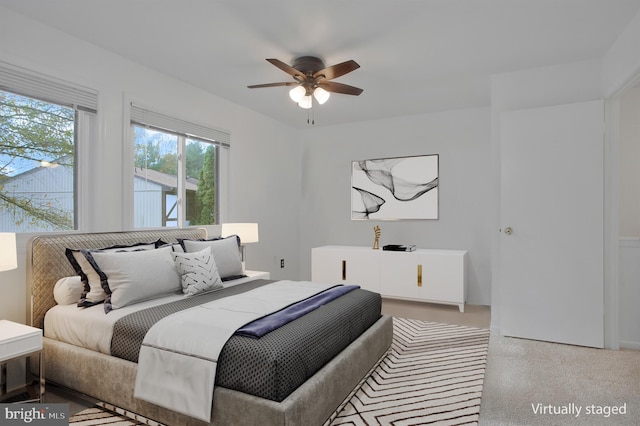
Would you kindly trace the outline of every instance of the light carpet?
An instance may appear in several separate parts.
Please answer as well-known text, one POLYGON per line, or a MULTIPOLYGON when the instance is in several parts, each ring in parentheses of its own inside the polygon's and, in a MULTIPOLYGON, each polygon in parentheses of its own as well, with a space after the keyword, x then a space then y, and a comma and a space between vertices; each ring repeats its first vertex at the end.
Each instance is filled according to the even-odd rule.
MULTIPOLYGON (((490 330, 470 327, 399 318, 394 318, 394 338, 390 350, 348 397, 325 424, 333 426, 344 425, 360 426, 369 425, 473 425, 478 423, 490 330)), ((112 425, 161 425, 156 422, 107 404, 85 410, 71 417, 70 424, 75 426, 112 425)))

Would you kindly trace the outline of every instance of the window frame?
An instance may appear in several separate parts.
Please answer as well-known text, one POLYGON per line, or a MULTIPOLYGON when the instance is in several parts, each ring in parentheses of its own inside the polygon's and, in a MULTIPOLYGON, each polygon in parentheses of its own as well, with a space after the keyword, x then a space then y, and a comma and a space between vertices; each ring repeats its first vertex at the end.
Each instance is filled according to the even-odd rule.
POLYGON ((147 227, 135 228, 134 174, 133 170, 135 166, 135 138, 134 125, 139 126, 174 135, 178 137, 178 166, 177 171, 178 211, 177 228, 212 226, 221 224, 226 216, 227 204, 227 194, 226 187, 228 183, 227 177, 230 145, 230 134, 226 131, 205 126, 145 107, 130 99, 125 99, 125 116, 129 118, 125 127, 125 140, 129 141, 129 145, 125 155, 125 160, 128 167, 130 179, 125 179, 123 191, 123 207, 127 213, 124 219, 126 229, 141 230, 147 227), (188 140, 194 140, 199 142, 210 143, 216 147, 216 160, 215 171, 216 187, 215 196, 216 220, 214 224, 208 225, 186 225, 186 146, 188 140))
POLYGON ((37 100, 70 108, 74 110, 74 154, 73 185, 74 189, 73 204, 73 227, 69 229, 48 231, 37 229, 30 229, 19 233, 31 234, 45 232, 66 232, 84 229, 89 222, 88 219, 90 212, 86 201, 90 190, 86 184, 88 173, 88 167, 86 163, 88 159, 88 147, 97 137, 98 91, 94 89, 44 74, 6 62, 0 61, 0 90, 13 94, 37 100))

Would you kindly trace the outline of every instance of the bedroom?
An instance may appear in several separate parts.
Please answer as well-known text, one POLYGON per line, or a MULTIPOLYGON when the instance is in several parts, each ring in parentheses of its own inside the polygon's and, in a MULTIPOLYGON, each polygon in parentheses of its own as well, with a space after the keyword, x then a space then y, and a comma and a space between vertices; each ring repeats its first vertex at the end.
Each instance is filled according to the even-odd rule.
MULTIPOLYGON (((232 144, 227 217, 234 221, 260 222, 260 243, 246 248, 251 269, 268 270, 276 279, 304 279, 310 276, 310 248, 326 244, 370 245, 373 236, 371 223, 348 221, 348 201, 339 194, 349 177, 349 162, 355 159, 433 153, 442 155, 443 178, 447 176, 450 192, 441 196, 441 220, 422 223, 381 223, 383 242, 401 241, 434 248, 465 248, 472 251, 472 268, 467 303, 492 306, 493 327, 499 328, 500 301, 495 299, 498 286, 493 277, 493 229, 499 228, 494 197, 492 167, 496 160, 493 145, 494 115, 505 109, 534 105, 545 106, 611 96, 637 73, 639 61, 637 44, 640 22, 635 1, 627 3, 634 12, 611 35, 611 42, 592 57, 558 56, 555 62, 530 66, 493 76, 492 87, 486 82, 486 101, 464 105, 431 105, 429 111, 407 112, 398 117, 323 126, 321 110, 317 112, 315 129, 306 126, 306 114, 294 107, 288 110, 301 124, 289 125, 140 65, 13 11, 9 2, 1 2, 1 60, 98 89, 100 95, 101 137, 89 154, 87 185, 91 190, 88 199, 83 200, 84 231, 129 229, 131 220, 125 214, 127 202, 121 194, 127 172, 122 160, 126 147, 123 140, 123 96, 134 96, 165 111, 232 132, 232 144), (473 188, 459 177, 462 170, 473 176, 473 182, 490 182, 473 188), (500 88, 511 89, 512 99, 501 98, 500 88), (613 44, 619 33, 626 37, 613 44), (280 268, 280 259, 285 259, 286 268, 280 268)), ((2 272, 2 317, 22 322, 25 314, 24 266, 15 271, 2 272)), ((256 61, 257 80, 241 82, 243 86, 281 77, 265 62, 266 52, 255 58, 242 60, 256 61)), ((287 102, 286 95, 276 90, 259 93, 247 91, 274 106, 287 102)), ((325 107, 343 102, 348 110, 355 100, 334 98, 325 107)), ((292 53, 276 50, 269 53, 284 60, 292 53)), ((346 52, 337 54, 336 61, 352 57, 346 52)), ((358 72, 368 70, 364 67, 349 77, 357 85, 358 72)), ((26 238, 19 239, 20 253, 24 253, 26 238)), ((365 95, 373 89, 365 86, 365 95)))

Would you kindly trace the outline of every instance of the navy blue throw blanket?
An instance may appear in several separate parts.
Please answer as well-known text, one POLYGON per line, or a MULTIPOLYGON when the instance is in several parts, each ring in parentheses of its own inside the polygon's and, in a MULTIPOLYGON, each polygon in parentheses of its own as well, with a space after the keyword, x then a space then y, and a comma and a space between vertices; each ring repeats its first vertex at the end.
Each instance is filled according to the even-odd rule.
POLYGON ((237 335, 255 338, 259 338, 276 329, 290 322, 351 291, 361 287, 357 285, 338 285, 299 302, 293 304, 281 310, 253 321, 237 330, 235 334, 237 335))

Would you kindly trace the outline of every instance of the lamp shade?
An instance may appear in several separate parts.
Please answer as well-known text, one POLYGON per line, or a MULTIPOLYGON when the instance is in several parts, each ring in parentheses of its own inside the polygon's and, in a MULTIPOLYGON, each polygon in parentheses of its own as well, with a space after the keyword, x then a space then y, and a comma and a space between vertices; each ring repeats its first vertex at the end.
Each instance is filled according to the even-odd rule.
POLYGON ((17 268, 17 259, 16 238, 15 233, 0 233, 0 271, 5 271, 15 269, 17 268))
POLYGON ((312 106, 312 96, 310 95, 306 95, 308 96, 304 96, 298 103, 298 107, 299 106, 304 109, 310 109, 312 106))
POLYGON ((237 235, 240 237, 240 241, 242 245, 249 243, 254 243, 259 241, 258 224, 256 223, 223 223, 221 227, 221 237, 227 237, 233 235, 237 235))
POLYGON ((295 87, 289 91, 289 95, 292 100, 297 103, 298 102, 306 95, 306 91, 305 87, 301 86, 297 86, 295 87))
POLYGON ((329 98, 331 93, 327 91, 321 87, 318 87, 314 90, 313 94, 316 99, 320 105, 324 104, 329 98))

